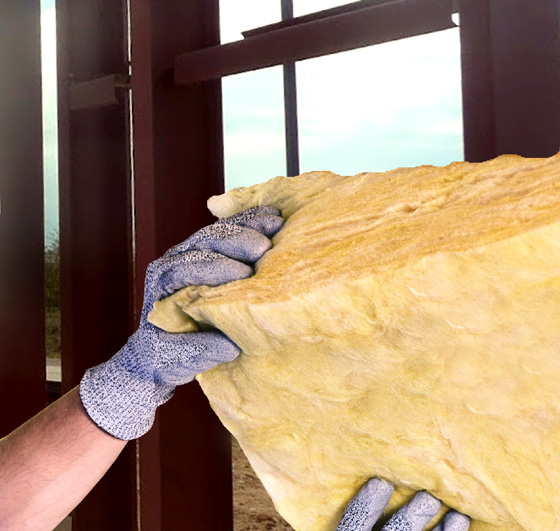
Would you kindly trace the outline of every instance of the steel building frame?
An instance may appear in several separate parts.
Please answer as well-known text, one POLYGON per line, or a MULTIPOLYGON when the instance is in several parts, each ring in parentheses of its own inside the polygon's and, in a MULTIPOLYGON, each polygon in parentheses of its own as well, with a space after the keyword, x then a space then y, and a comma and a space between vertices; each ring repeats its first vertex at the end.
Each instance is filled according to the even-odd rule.
MULTIPOLYGON (((366 0, 305 17, 293 18, 285 5, 283 22, 247 32, 242 42, 219 45, 219 0, 57 0, 59 91, 60 230, 62 263, 62 332, 63 394, 76 386, 86 369, 110 358, 136 329, 142 303, 144 274, 148 263, 201 227, 213 221, 205 206, 207 197, 223 192, 223 149, 220 80, 223 76, 454 27, 450 15, 459 11, 462 54, 465 159, 475 163, 506 153, 548 158, 560 148, 560 33, 558 0, 460 0, 366 0), (127 39, 129 21, 132 49, 129 65, 127 39)), ((46 406, 43 269, 43 212, 39 0, 0 2, 0 396, 3 405, 0 417, 0 437, 5 435, 46 406)), ((110 470, 73 513, 74 529, 173 531, 183 529, 232 531, 233 527, 230 438, 210 408, 197 383, 180 387, 173 399, 159 410, 153 430, 129 444, 110 470)), ((286 94, 294 94, 294 82, 287 79, 286 94)))

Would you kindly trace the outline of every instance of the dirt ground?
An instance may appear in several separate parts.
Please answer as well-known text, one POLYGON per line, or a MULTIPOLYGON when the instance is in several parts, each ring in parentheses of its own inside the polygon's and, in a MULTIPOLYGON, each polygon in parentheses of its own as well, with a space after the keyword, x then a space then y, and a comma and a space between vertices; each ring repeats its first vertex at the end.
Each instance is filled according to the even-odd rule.
POLYGON ((292 527, 288 525, 282 517, 277 513, 269 496, 254 472, 236 440, 232 437, 233 482, 234 498, 234 531, 293 531, 292 527))

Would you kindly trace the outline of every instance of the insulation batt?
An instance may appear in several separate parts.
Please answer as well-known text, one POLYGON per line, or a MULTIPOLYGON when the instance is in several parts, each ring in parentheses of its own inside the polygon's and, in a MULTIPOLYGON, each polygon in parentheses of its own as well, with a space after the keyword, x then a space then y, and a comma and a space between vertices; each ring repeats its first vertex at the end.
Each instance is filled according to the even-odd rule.
MULTIPOLYGON (((401 506, 422 488, 473 519, 472 531, 560 531, 560 154, 547 159, 528 159, 509 154, 481 164, 457 162, 445 167, 424 166, 348 176, 316 171, 293 178, 277 177, 264 183, 210 198, 209 209, 220 219, 261 204, 278 207, 287 222, 273 240, 274 247, 257 263, 254 277, 217 287, 188 287, 157 303, 150 316, 151 322, 171 332, 186 332, 211 326, 223 331, 243 350, 237 359, 196 376, 215 413, 238 441, 281 515, 298 531, 334 531, 347 503, 369 477, 378 476, 397 485, 386 514, 401 506)), ((430 527, 442 518, 445 506, 430 527)))

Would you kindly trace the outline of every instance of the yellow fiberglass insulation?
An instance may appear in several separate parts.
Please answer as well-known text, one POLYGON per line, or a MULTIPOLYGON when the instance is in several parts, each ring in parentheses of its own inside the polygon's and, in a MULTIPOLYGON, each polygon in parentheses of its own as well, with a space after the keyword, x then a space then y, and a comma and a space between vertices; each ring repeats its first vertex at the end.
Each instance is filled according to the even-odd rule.
POLYGON ((378 476, 395 483, 396 490, 386 512, 393 511, 422 488, 473 519, 471 531, 560 531, 560 155, 546 159, 527 159, 510 154, 482 164, 457 162, 445 167, 426 166, 347 176, 317 171, 290 178, 281 177, 209 199, 209 208, 217 217, 226 217, 257 205, 271 205, 280 209, 287 223, 273 239, 273 248, 257 263, 254 277, 217 287, 188 287, 155 305, 149 320, 172 332, 196 330, 195 322, 222 330, 243 350, 239 357, 196 377, 218 416, 240 444, 279 512, 298 531, 334 531, 347 503, 369 477, 378 476))

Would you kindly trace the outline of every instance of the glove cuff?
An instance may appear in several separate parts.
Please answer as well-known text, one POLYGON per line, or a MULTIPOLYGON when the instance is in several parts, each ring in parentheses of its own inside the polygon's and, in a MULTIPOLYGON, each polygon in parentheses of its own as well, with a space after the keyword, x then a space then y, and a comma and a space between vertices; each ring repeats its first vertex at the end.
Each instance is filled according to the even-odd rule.
POLYGON ((115 356, 106 362, 88 369, 83 376, 79 385, 79 394, 83 405, 91 420, 102 429, 113 436, 122 440, 132 440, 144 435, 153 425, 157 407, 166 402, 175 394, 175 386, 157 384, 153 378, 148 378, 145 371, 136 372, 126 363, 127 351, 131 348, 128 343, 115 356))

